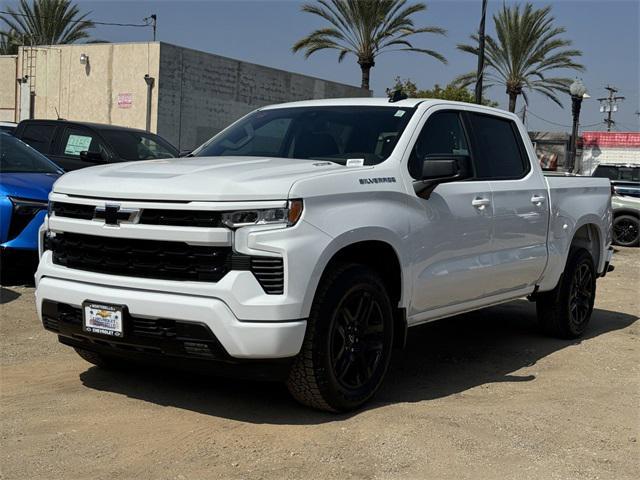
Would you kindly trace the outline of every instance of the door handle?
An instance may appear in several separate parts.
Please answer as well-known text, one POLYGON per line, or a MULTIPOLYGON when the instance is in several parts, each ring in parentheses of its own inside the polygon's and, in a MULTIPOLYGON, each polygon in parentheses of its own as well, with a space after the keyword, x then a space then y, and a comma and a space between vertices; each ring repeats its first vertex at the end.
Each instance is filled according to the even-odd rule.
POLYGON ((546 199, 544 196, 534 195, 531 198, 530 202, 537 206, 541 206, 542 204, 546 199))
POLYGON ((475 207, 480 210, 484 210, 486 206, 490 205, 491 203, 490 199, 477 197, 479 198, 476 198, 471 202, 473 207, 475 207))

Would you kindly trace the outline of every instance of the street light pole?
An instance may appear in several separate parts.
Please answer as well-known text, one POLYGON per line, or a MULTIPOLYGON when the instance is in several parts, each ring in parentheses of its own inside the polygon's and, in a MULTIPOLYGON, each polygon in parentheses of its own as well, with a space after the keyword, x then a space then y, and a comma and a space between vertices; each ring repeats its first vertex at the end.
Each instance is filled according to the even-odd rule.
POLYGON ((478 60, 475 93, 475 100, 476 104, 482 104, 483 77, 485 50, 485 24, 487 4, 487 0, 482 0, 482 9, 481 20, 478 34, 479 42, 478 60))
POLYGON ((570 91, 572 102, 572 113, 573 119, 571 139, 571 147, 569 163, 569 172, 573 172, 575 167, 577 146, 579 119, 582 101, 585 97, 587 89, 581 80, 577 79, 570 85, 570 91))

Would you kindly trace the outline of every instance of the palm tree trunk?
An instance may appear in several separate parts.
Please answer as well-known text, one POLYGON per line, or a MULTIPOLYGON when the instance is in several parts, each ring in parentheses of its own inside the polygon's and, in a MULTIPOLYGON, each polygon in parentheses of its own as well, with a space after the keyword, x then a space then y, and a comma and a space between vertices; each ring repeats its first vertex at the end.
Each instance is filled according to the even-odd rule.
POLYGON ((515 112, 517 99, 518 94, 513 92, 509 92, 509 111, 513 113, 515 112))
POLYGON ((370 88, 370 72, 371 68, 375 66, 375 62, 370 59, 360 59, 358 62, 361 68, 362 76, 361 84, 361 88, 369 90, 370 88))

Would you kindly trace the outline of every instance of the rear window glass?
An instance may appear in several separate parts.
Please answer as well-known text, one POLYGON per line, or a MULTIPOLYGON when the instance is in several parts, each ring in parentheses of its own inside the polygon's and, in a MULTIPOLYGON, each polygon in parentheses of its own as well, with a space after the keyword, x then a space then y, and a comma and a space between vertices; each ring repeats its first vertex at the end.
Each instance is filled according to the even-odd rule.
POLYGON ((48 154, 50 150, 50 146, 55 132, 55 125, 30 124, 26 125, 21 135, 21 140, 28 144, 41 153, 48 154))
POLYGON ((515 125, 512 121, 492 116, 472 113, 469 117, 473 127, 477 148, 475 157, 477 169, 477 177, 483 179, 511 179, 523 177, 528 170, 529 163, 524 156, 524 150, 515 125))
POLYGON ((640 181, 640 167, 626 166, 613 166, 599 165, 592 176, 607 178, 612 180, 640 181))

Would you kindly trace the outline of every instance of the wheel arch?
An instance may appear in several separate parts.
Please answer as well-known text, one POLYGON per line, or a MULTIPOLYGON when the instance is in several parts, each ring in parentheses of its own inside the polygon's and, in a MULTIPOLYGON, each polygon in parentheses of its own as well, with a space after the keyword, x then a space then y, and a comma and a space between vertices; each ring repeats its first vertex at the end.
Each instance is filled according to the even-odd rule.
POLYGON ((304 311, 309 313, 318 287, 324 275, 335 265, 341 263, 358 263, 368 266, 379 273, 388 290, 395 311, 396 331, 401 334, 396 336, 398 345, 402 345, 405 339, 406 331, 406 307, 405 303, 409 297, 408 282, 404 272, 408 265, 401 253, 400 240, 391 232, 375 227, 370 229, 352 231, 335 238, 324 251, 314 270, 304 301, 304 311))

